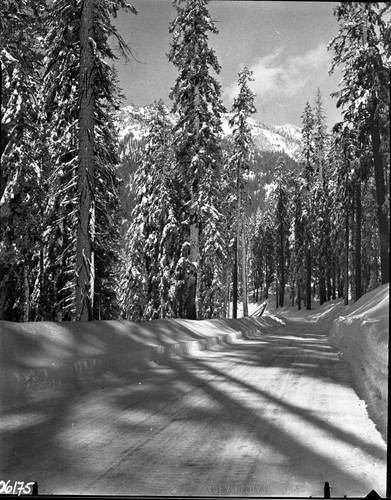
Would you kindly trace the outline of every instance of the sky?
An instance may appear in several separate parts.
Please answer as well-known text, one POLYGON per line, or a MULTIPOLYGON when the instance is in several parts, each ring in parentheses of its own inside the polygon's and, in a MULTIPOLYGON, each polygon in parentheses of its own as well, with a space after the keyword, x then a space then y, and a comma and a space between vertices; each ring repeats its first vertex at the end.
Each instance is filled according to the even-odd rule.
MULTIPOLYGON (((338 32, 338 23, 332 12, 336 2, 237 0, 212 0, 207 7, 219 31, 218 36, 210 34, 209 41, 217 56, 221 69, 218 75, 212 73, 221 84, 223 104, 230 111, 236 93, 238 72, 246 65, 252 70, 254 80, 250 86, 255 94, 256 118, 266 123, 277 125, 289 123, 302 127, 301 117, 306 103, 314 104, 316 91, 319 86, 329 127, 340 120, 340 112, 336 107, 336 99, 330 97, 330 93, 337 91, 341 72, 329 76, 333 52, 327 50, 327 45, 338 32)), ((116 62, 120 84, 125 95, 124 105, 133 103, 141 106, 149 104, 160 98, 170 107, 169 93, 179 73, 167 56, 172 38, 168 27, 175 17, 176 12, 171 0, 129 0, 139 14, 120 12, 115 22, 119 32, 133 51, 134 56, 128 64, 121 60, 116 62)))

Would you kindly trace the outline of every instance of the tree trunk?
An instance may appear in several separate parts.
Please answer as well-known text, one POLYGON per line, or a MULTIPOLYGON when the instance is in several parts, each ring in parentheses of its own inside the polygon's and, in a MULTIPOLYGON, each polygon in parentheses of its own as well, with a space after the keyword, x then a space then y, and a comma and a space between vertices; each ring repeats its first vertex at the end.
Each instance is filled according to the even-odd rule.
POLYGON ((341 274, 341 268, 339 264, 338 263, 337 274, 337 290, 338 296, 337 294, 338 299, 343 298, 343 290, 341 274))
POLYGON ((336 275, 335 264, 333 265, 331 281, 332 296, 332 300, 335 300, 337 296, 336 294, 337 288, 336 275))
POLYGON ((301 284, 300 280, 298 280, 297 291, 297 296, 298 310, 301 310, 301 300, 302 302, 301 293, 301 284))
POLYGON ((195 286, 189 288, 189 295, 192 294, 188 298, 188 302, 195 305, 188 313, 188 318, 193 319, 202 318, 201 290, 201 284, 202 286, 201 277, 200 263, 199 240, 199 227, 197 222, 193 222, 190 226, 190 260, 196 267, 195 286))
POLYGON ((25 301, 24 308, 23 321, 27 323, 30 319, 30 288, 29 283, 28 266, 24 264, 24 297, 25 301))
POLYGON ((42 322, 44 320, 45 314, 45 306, 46 306, 45 302, 44 281, 44 252, 43 247, 41 242, 40 250, 39 265, 39 308, 38 312, 39 318, 42 322))
POLYGON ((242 216, 241 225, 241 229, 242 251, 242 278, 243 300, 243 317, 248 317, 248 306, 247 285, 247 264, 246 259, 247 261, 246 242, 245 231, 244 216, 242 216))
POLYGON ((345 251, 344 286, 344 302, 347 306, 349 302, 349 295, 348 297, 349 289, 349 211, 346 205, 345 222, 345 251))
POLYGON ((383 161, 381 151, 380 132, 377 124, 372 114, 371 136, 372 142, 372 148, 374 160, 374 165, 376 189, 377 212, 379 228, 380 244, 381 276, 382 284, 389 283, 389 226, 387 214, 383 210, 383 206, 385 202, 385 183, 383 161))
POLYGON ((361 232, 362 222, 361 189, 361 184, 360 180, 358 180, 355 187, 355 296, 354 300, 357 301, 362 295, 362 262, 361 258, 362 242, 361 232))
POLYGON ((279 302, 281 307, 285 306, 284 305, 285 285, 285 268, 284 241, 284 232, 282 224, 281 226, 280 243, 281 247, 280 260, 280 298, 279 302))
POLYGON ((324 250, 322 249, 320 250, 319 261, 319 297, 320 305, 322 305, 325 301, 326 303, 326 295, 327 297, 326 290, 325 268, 324 257, 324 250))
POLYGON ((233 276, 233 318, 237 318, 237 312, 238 290, 238 244, 237 237, 235 237, 234 244, 234 255, 233 276))
MULTIPOLYGON (((306 308, 307 310, 311 310, 311 272, 312 263, 311 254, 311 250, 308 246, 306 250, 306 308)), ((309 245, 308 241, 307 245, 309 245)))
POLYGON ((224 298, 224 305, 223 314, 225 318, 229 318, 230 310, 230 274, 227 269, 225 273, 225 280, 226 284, 224 298))
MULTIPOLYGON (((331 267, 330 261, 328 260, 326 261, 326 300, 329 301, 333 298, 335 298, 335 289, 333 285, 334 273, 331 267), (334 297, 333 295, 334 292, 334 297)), ((326 260, 329 259, 330 256, 326 256, 326 260)))
POLYGON ((77 185, 78 195, 78 213, 77 236, 76 263, 76 319, 80 321, 87 321, 92 319, 93 301, 93 281, 94 277, 91 234, 91 215, 93 211, 94 195, 94 58, 92 46, 92 41, 94 37, 94 0, 84 0, 81 16, 80 37, 80 48, 79 95, 80 102, 79 117, 79 143, 78 166, 78 181, 77 185))

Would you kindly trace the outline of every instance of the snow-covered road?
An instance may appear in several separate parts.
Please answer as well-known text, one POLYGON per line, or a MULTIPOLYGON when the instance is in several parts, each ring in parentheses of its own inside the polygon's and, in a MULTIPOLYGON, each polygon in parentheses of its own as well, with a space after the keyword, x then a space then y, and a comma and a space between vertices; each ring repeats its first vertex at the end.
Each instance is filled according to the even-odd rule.
POLYGON ((2 435, 0 443, 0 480, 38 481, 40 493, 176 495, 257 495, 322 496, 325 480, 330 483, 332 496, 365 496, 373 489, 385 496, 386 445, 366 413, 365 407, 351 387, 349 371, 317 324, 297 318, 288 320, 287 326, 258 338, 239 341, 231 345, 182 357, 166 359, 117 379, 102 380, 96 387, 61 400, 31 404, 2 416, 2 435))

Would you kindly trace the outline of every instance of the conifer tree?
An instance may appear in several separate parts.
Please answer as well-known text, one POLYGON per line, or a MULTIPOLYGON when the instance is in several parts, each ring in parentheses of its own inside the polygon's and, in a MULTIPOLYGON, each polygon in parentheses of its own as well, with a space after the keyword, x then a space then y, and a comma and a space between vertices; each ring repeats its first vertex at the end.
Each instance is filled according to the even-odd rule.
POLYGON ((42 208, 44 204, 45 187, 42 172, 42 166, 38 153, 40 135, 37 119, 39 104, 37 97, 40 87, 41 79, 40 70, 43 56, 41 42, 44 31, 44 23, 46 6, 44 1, 22 0, 18 2, 3 0, 0 23, 1 31, 0 53, 1 75, 1 157, 0 182, 0 318, 5 320, 26 321, 33 319, 35 314, 33 302, 37 303, 39 292, 39 268, 43 222, 42 208))
POLYGON ((259 273, 263 278, 263 297, 268 300, 269 296, 269 290, 271 285, 276 278, 276 274, 275 227, 275 221, 273 211, 270 205, 266 209, 258 219, 258 224, 256 230, 256 236, 254 239, 253 251, 254 257, 259 263, 261 270, 259 273))
POLYGON ((221 100, 220 85, 210 72, 219 73, 220 69, 215 53, 208 45, 208 33, 217 34, 217 30, 209 15, 207 8, 208 0, 174 0, 173 4, 176 8, 177 14, 169 29, 173 36, 169 59, 180 71, 170 96, 173 101, 173 111, 177 113, 178 119, 175 129, 175 141, 176 161, 181 184, 187 188, 184 194, 181 222, 185 229, 182 240, 190 242, 190 260, 195 263, 197 271, 195 307, 198 318, 209 317, 217 314, 216 308, 220 300, 222 261, 224 253, 224 244, 221 228, 223 224, 223 217, 221 213, 220 187, 222 184, 221 159, 221 114, 224 110, 221 100))
POLYGON ((98 0, 85 2, 57 0, 51 5, 46 42, 47 51, 43 93, 43 117, 50 129, 51 137, 49 146, 54 167, 51 175, 50 212, 51 223, 48 239, 49 250, 48 255, 53 282, 58 319, 77 319, 84 320, 113 314, 112 303, 115 299, 113 290, 115 258, 115 242, 119 233, 115 214, 118 208, 118 179, 116 173, 118 161, 116 130, 113 125, 113 111, 119 107, 119 92, 114 71, 105 60, 117 58, 107 41, 111 35, 116 38, 125 56, 129 51, 112 23, 110 16, 115 16, 120 8, 132 8, 123 1, 98 0))
MULTIPOLYGON (((242 280, 243 302, 243 317, 248 316, 247 283, 247 277, 245 219, 245 213, 248 202, 248 198, 246 190, 246 178, 249 172, 253 146, 253 142, 250 125, 248 121, 249 116, 257 111, 254 106, 255 95, 251 90, 248 83, 252 80, 252 72, 245 66, 238 76, 238 80, 239 94, 235 99, 231 110, 232 114, 229 124, 232 129, 232 140, 233 144, 231 157, 229 161, 229 167, 234 173, 236 188, 237 234, 235 240, 235 246, 236 252, 238 252, 240 243, 242 252, 242 280)), ((239 272, 235 268, 234 273, 239 272)), ((237 290, 234 290, 234 294, 237 294, 237 290)), ((236 317, 236 311, 234 311, 234 317, 236 317)))
POLYGON ((313 158, 315 167, 314 178, 314 210, 317 215, 314 221, 314 232, 316 248, 315 250, 316 258, 316 267, 319 286, 319 299, 321 304, 330 299, 331 280, 330 271, 330 264, 331 260, 329 239, 330 227, 329 215, 330 213, 328 186, 329 173, 327 170, 327 156, 328 140, 325 113, 323 107, 320 90, 318 87, 314 107, 314 128, 313 132, 314 154, 313 158))
POLYGON ((370 145, 372 153, 372 165, 376 186, 377 214, 380 244, 382 283, 389 282, 389 205, 385 170, 385 166, 389 160, 389 125, 390 91, 389 40, 390 22, 385 20, 385 16, 391 7, 388 2, 383 9, 377 2, 341 2, 333 11, 340 24, 339 32, 330 43, 328 47, 334 49, 334 57, 331 72, 339 65, 343 65, 341 85, 340 91, 333 93, 337 98, 337 106, 343 108, 344 123, 354 127, 370 145))
POLYGON ((296 288, 296 299, 298 310, 301 310, 304 288, 304 279, 305 263, 304 232, 303 205, 304 195, 303 197, 304 183, 302 178, 300 177, 293 180, 292 192, 292 200, 293 236, 294 244, 292 250, 291 268, 292 280, 296 288))
MULTIPOLYGON (((178 309, 177 303, 183 298, 183 283, 177 284, 175 275, 180 274, 178 264, 181 255, 180 230, 177 218, 181 194, 177 189, 176 175, 172 150, 172 125, 167 115, 167 110, 161 100, 155 106, 155 113, 152 118, 141 163, 135 175, 136 203, 131 216, 132 222, 129 228, 127 238, 128 249, 126 259, 128 281, 124 285, 124 297, 122 303, 124 317, 135 320, 152 319, 175 316, 178 309)), ((184 308, 179 307, 182 313, 184 308)))
POLYGON ((277 307, 284 307, 285 289, 287 281, 287 271, 289 268, 289 243, 288 243, 290 224, 289 195, 290 185, 283 159, 280 159, 276 166, 275 173, 275 191, 272 198, 274 207, 275 246, 276 262, 276 299, 277 307))
POLYGON ((305 256, 306 282, 305 286, 306 294, 306 307, 309 311, 311 307, 312 265, 312 251, 313 211, 313 188, 315 171, 314 156, 314 117, 312 108, 307 101, 302 117, 303 128, 302 130, 303 144, 301 153, 302 173, 304 185, 303 194, 303 215, 304 235, 303 244, 305 256))
POLYGON ((94 156, 95 148, 95 125, 94 121, 95 99, 95 82, 96 66, 94 62, 95 27, 94 22, 94 0, 83 0, 80 15, 80 56, 78 90, 79 105, 78 116, 78 139, 79 143, 78 152, 77 187, 78 208, 77 215, 76 260, 76 277, 75 310, 76 318, 82 321, 86 321, 92 318, 92 311, 94 299, 94 286, 95 272, 94 251, 95 219, 95 202, 94 198, 95 190, 94 156))

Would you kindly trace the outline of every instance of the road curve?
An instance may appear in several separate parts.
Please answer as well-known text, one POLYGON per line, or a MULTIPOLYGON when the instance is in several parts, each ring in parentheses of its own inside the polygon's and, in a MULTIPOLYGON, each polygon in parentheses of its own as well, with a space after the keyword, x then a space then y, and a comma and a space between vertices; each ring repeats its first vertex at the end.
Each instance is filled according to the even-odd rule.
POLYGON ((286 326, 262 336, 187 356, 163 360, 120 378, 106 378, 93 388, 51 403, 35 403, 5 414, 1 419, 0 464, 1 480, 39 482, 39 493, 86 494, 268 496, 322 496, 324 482, 330 482, 332 496, 365 496, 374 488, 380 496, 385 494, 386 445, 366 413, 365 406, 352 389, 349 369, 330 345, 326 336, 315 324, 299 319, 288 321, 286 326))

